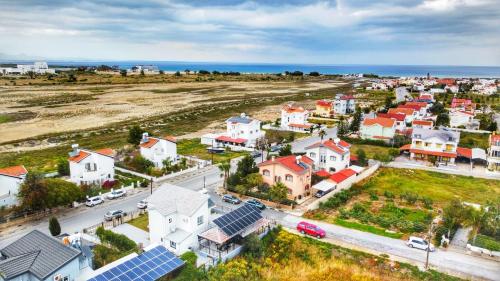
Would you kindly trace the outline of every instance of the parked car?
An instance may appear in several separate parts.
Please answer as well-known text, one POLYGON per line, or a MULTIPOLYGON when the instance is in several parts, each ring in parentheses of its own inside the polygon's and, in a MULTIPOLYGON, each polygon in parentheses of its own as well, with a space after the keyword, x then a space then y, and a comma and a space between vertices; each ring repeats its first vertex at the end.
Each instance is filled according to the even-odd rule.
MULTIPOLYGON (((418 237, 410 236, 407 242, 405 243, 411 248, 415 248, 425 250, 427 250, 428 246, 428 242, 427 241, 423 239, 418 237)), ((429 246, 429 250, 432 252, 436 249, 432 243, 429 246)))
POLYGON ((325 190, 327 191, 319 190, 317 191, 314 196, 318 198, 320 198, 329 193, 336 188, 332 188, 334 189, 325 190))
POLYGON ((123 189, 117 189, 119 190, 114 190, 107 195, 107 198, 110 199, 114 199, 122 197, 126 195, 126 191, 123 189))
POLYGON ((88 198, 85 204, 86 206, 91 207, 92 207, 99 204, 103 203, 104 201, 100 196, 96 196, 94 197, 88 198))
POLYGON ((142 200, 137 203, 137 208, 140 209, 146 209, 147 207, 147 202, 146 200, 142 200))
POLYGON ((255 199, 250 199, 245 202, 245 204, 247 204, 253 206, 262 210, 266 209, 266 205, 265 205, 261 202, 255 199))
POLYGON ((254 158, 261 157, 262 155, 263 154, 259 151, 253 151, 249 154, 254 158))
POLYGON ((302 221, 297 225, 297 229, 300 233, 305 234, 319 238, 323 238, 326 236, 326 232, 322 229, 315 225, 307 222, 302 221))
POLYGON ((108 211, 105 215, 104 218, 106 221, 110 221, 114 219, 122 217, 126 215, 122 210, 116 210, 112 211, 108 211))
POLYGON ((227 194, 223 196, 222 200, 225 202, 227 202, 233 204, 240 204, 242 201, 238 198, 233 195, 229 194, 227 194))
POLYGON ((280 145, 275 145, 270 147, 270 152, 279 152, 281 150, 282 146, 280 145))

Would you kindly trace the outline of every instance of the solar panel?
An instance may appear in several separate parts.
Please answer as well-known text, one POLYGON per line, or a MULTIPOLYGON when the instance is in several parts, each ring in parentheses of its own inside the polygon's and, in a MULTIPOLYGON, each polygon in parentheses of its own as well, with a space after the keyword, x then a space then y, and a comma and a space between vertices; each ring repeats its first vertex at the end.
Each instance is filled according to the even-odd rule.
POLYGON ((167 250, 164 246, 158 246, 139 255, 88 280, 89 281, 126 281, 130 280, 139 281, 153 281, 181 267, 185 263, 172 253, 167 250))
POLYGON ((243 230, 247 227, 253 224, 262 218, 261 214, 261 210, 253 206, 245 204, 237 209, 230 212, 218 218, 213 221, 224 233, 230 237, 239 232, 243 230))

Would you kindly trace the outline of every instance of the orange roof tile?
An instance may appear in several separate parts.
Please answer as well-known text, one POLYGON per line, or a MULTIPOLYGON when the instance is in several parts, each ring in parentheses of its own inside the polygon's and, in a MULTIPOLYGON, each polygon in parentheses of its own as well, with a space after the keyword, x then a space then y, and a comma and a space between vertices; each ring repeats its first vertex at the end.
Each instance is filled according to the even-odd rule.
POLYGON ((414 120, 412 123, 412 125, 416 125, 431 126, 433 125, 433 122, 432 121, 424 120, 414 120))
POLYGON ((302 112, 305 112, 305 109, 302 107, 296 107, 292 105, 286 105, 283 107, 283 111, 284 110, 289 113, 300 112, 298 113, 302 112))
POLYGON ((415 149, 410 149, 411 154, 412 153, 428 155, 439 156, 443 157, 456 158, 457 154, 455 153, 444 152, 432 151, 423 150, 415 149))
POLYGON ((301 128, 305 128, 307 129, 313 126, 310 124, 300 124, 290 123, 292 124, 288 124, 288 126, 293 127, 301 128))
POLYGON ((141 142, 140 145, 141 147, 146 148, 150 148, 155 145, 155 144, 159 142, 159 139, 157 138, 152 137, 148 137, 148 141, 146 142, 141 142))
POLYGON ((272 159, 258 164, 259 167, 268 165, 279 164, 286 167, 287 168, 292 171, 298 173, 302 173, 310 169, 313 163, 313 160, 306 156, 302 156, 299 162, 299 163, 303 164, 301 165, 297 164, 296 156, 294 155, 288 155, 290 156, 286 156, 275 158, 274 161, 272 159))
POLYGON ((67 159, 72 162, 78 163, 87 157, 90 156, 90 153, 88 153, 82 150, 80 150, 78 154, 76 156, 70 157, 67 159))
POLYGON ((371 126, 377 124, 384 127, 393 127, 395 123, 395 120, 390 118, 377 117, 375 118, 370 119, 366 119, 363 121, 363 125, 367 126, 371 126))
POLYGON ((344 181, 350 177, 356 174, 357 173, 353 170, 348 168, 343 170, 342 170, 333 174, 330 176, 330 180, 331 180, 337 183, 340 183, 344 181))
POLYGON ((471 159, 469 158, 472 158, 472 149, 460 147, 459 148, 458 146, 456 150, 458 155, 461 156, 471 159))
POLYGON ((22 165, 18 165, 20 166, 14 166, 10 167, 0 168, 0 175, 4 175, 14 177, 19 177, 28 173, 28 172, 24 166, 22 165))
POLYGON ((400 113, 404 114, 408 116, 409 115, 413 115, 413 114, 415 110, 411 108, 392 108, 387 112, 390 114, 396 114, 400 113))
POLYGON ((96 150, 95 152, 102 155, 112 157, 114 156, 115 152, 113 149, 109 148, 104 148, 102 149, 96 150))
POLYGON ((331 107, 332 103, 332 102, 327 101, 323 100, 318 100, 317 102, 316 100, 316 104, 317 106, 326 107, 331 107))
POLYGON ((177 141, 175 137, 170 135, 168 135, 164 137, 164 139, 174 143, 178 142, 177 141))
POLYGON ((346 153, 350 151, 349 150, 350 144, 344 141, 339 141, 339 143, 337 144, 332 140, 328 140, 323 142, 318 142, 310 146, 306 147, 306 149, 319 147, 319 146, 323 145, 324 147, 328 148, 333 151, 336 152, 341 155, 346 153))
POLYGON ((324 169, 317 171, 315 174, 320 177, 329 177, 331 174, 325 170, 324 169))
POLYGON ((400 150, 409 150, 411 148, 411 144, 406 144, 401 147, 400 146, 400 150))

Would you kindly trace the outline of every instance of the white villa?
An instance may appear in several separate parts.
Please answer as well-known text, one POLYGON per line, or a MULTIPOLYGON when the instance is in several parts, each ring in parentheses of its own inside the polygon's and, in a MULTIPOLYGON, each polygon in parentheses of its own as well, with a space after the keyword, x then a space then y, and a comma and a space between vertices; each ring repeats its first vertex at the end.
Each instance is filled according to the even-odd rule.
POLYGON ((51 69, 49 68, 47 63, 45 62, 34 62, 34 64, 17 64, 16 67, 1 67, 0 70, 0 74, 5 75, 10 75, 15 74, 22 75, 26 74, 30 71, 32 71, 37 74, 53 74, 55 73, 55 69, 51 69))
POLYGON ((163 161, 169 158, 171 162, 175 162, 177 158, 177 147, 175 138, 168 136, 163 138, 155 137, 149 137, 148 133, 144 133, 140 143, 140 154, 146 159, 154 163, 155 167, 162 168, 164 167, 163 161))
POLYGON ((78 144, 73 144, 72 146, 73 150, 69 154, 68 160, 70 164, 70 181, 78 185, 101 185, 107 181, 114 181, 114 158, 115 152, 111 149, 107 148, 94 151, 79 148, 78 144))
POLYGON ((198 247, 198 234, 208 229, 209 223, 209 196, 192 190, 166 183, 159 188, 147 199, 148 203, 149 224, 150 242, 163 245, 170 251, 178 255, 190 250, 198 247))
POLYGON ((469 112, 457 110, 453 110, 449 112, 450 122, 450 127, 458 127, 463 126, 467 128, 468 127, 472 126, 474 123, 474 114, 469 112))
POLYGON ((291 104, 288 104, 283 107, 281 111, 281 129, 289 131, 302 132, 308 132, 313 125, 307 122, 309 116, 309 111, 301 107, 296 107, 291 104))
POLYGON ((457 153, 457 149, 460 137, 460 133, 444 129, 431 130, 423 128, 414 128, 412 134, 412 143, 403 149, 409 148, 410 156, 411 159, 424 160, 448 164, 454 164, 457 153))
POLYGON ((377 117, 375 118, 368 118, 363 121, 360 127, 360 138, 365 139, 378 140, 389 141, 393 139, 396 131, 396 119, 377 117))
POLYGON ((306 147, 306 155, 314 161, 314 166, 315 170, 324 170, 328 172, 336 172, 344 169, 349 167, 350 159, 350 150, 351 144, 337 138, 336 139, 324 141, 325 142, 318 142, 310 146, 306 147))
POLYGON ((339 114, 343 115, 347 114, 352 113, 355 111, 355 100, 353 96, 351 95, 347 95, 337 94, 334 100, 334 104, 333 108, 335 114, 339 114))
POLYGON ((226 144, 237 144, 242 145, 246 147, 255 147, 259 139, 263 139, 265 132, 261 131, 260 127, 261 121, 251 118, 244 113, 239 116, 235 116, 230 118, 226 120, 226 134, 220 136, 216 138, 216 142, 226 144))
POLYGON ((28 172, 25 167, 21 165, 22 166, 17 166, 2 168, 0 168, 0 207, 5 206, 7 207, 17 205, 17 196, 20 186, 23 182, 28 172))

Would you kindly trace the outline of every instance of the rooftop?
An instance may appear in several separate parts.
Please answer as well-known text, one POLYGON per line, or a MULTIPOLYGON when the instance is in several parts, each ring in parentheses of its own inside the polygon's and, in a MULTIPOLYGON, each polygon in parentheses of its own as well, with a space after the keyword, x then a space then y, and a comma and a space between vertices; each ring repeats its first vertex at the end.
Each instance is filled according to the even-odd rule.
POLYGON ((167 183, 160 186, 147 200, 148 201, 150 210, 154 209, 164 216, 177 212, 185 215, 190 216, 204 204, 208 201, 208 195, 185 188, 167 183))
POLYGON ((27 174, 28 172, 24 166, 20 165, 18 166, 14 166, 10 167, 0 168, 0 175, 3 175, 13 177, 20 177, 27 174))
POLYGON ((313 160, 306 156, 302 156, 288 155, 290 156, 285 156, 276 158, 274 159, 268 160, 257 165, 260 166, 258 167, 275 164, 279 164, 284 166, 290 170, 297 173, 302 173, 310 169, 313 163, 313 160), (297 157, 300 157, 299 163, 297 163, 297 157))
POLYGON ((363 121, 363 125, 367 126, 371 126, 377 124, 383 127, 393 127, 395 123, 395 120, 390 118, 375 117, 377 118, 366 119, 363 121))
POLYGON ((458 132, 452 131, 445 129, 432 129, 432 130, 420 128, 414 128, 412 135, 412 138, 420 139, 424 140, 432 138, 439 138, 441 141, 446 142, 458 142, 460 138, 460 133, 458 132))

